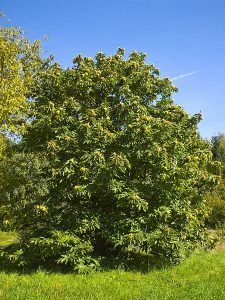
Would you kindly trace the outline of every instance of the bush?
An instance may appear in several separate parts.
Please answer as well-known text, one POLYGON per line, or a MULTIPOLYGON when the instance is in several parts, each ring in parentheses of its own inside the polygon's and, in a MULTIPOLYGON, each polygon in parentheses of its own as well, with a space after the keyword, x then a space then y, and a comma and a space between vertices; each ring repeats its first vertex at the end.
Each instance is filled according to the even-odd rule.
POLYGON ((225 177, 225 135, 220 133, 216 136, 213 136, 211 140, 212 148, 213 158, 216 162, 217 161, 221 162, 222 166, 222 175, 224 179, 225 177))
MULTIPOLYGON (((131 53, 128 59, 123 59, 124 49, 119 49, 116 55, 107 57, 99 52, 94 59, 78 56, 74 60, 74 66, 66 70, 55 64, 42 74, 33 93, 34 111, 26 133, 22 140, 21 145, 28 155, 41 157, 48 163, 48 167, 40 167, 37 172, 31 172, 25 168, 28 181, 35 182, 40 189, 35 195, 29 184, 23 182, 20 186, 25 192, 15 199, 16 194, 14 185, 6 189, 0 197, 8 197, 12 219, 16 218, 16 209, 19 210, 17 226, 28 236, 31 242, 36 241, 32 249, 32 254, 46 259, 63 263, 62 256, 68 249, 60 246, 56 251, 58 256, 48 250, 49 240, 42 239, 50 236, 52 244, 52 232, 67 232, 86 247, 88 241, 88 253, 91 257, 108 256, 114 253, 122 252, 153 256, 158 260, 176 262, 183 258, 190 251, 205 241, 204 227, 206 208, 203 199, 204 195, 216 185, 217 177, 207 171, 214 167, 211 157, 210 144, 200 138, 197 127, 202 115, 189 116, 181 107, 174 104, 170 96, 176 89, 168 78, 160 78, 158 70, 151 64, 145 64, 145 54, 135 52, 131 53), (39 180, 48 181, 47 190, 44 186, 38 184, 39 180), (46 251, 50 256, 45 257, 46 251)), ((88 265, 85 251, 76 253, 88 265)), ((74 256, 72 266, 79 268, 78 258, 74 256)))
POLYGON ((223 181, 218 188, 217 190, 212 193, 209 193, 206 197, 206 201, 208 209, 207 225, 212 228, 217 228, 225 225, 225 185, 223 181))
MULTIPOLYGON (((89 272, 98 268, 99 266, 98 260, 90 256, 90 255, 93 250, 90 241, 86 240, 82 240, 78 237, 69 232, 55 231, 51 231, 48 236, 44 236, 36 238, 24 238, 21 242, 20 246, 16 252, 12 252, 13 254, 8 255, 8 259, 15 263, 19 266, 30 268, 39 267, 43 267, 47 268, 56 265, 69 269, 73 269, 79 273, 84 273, 89 272)), ((3 254, 7 257, 7 253, 3 254)))

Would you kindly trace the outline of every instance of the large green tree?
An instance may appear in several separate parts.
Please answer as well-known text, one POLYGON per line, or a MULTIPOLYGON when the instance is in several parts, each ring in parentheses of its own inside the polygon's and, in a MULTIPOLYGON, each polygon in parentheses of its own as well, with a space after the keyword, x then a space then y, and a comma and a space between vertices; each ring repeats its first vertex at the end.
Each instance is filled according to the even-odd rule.
POLYGON ((11 215, 26 216, 29 222, 12 217, 12 221, 16 219, 15 225, 27 236, 22 245, 24 258, 28 252, 33 254, 36 262, 54 261, 63 264, 69 264, 80 270, 86 265, 93 266, 96 262, 92 258, 109 255, 113 251, 151 256, 163 260, 177 261, 204 240, 205 203, 202 196, 215 186, 217 177, 207 171, 213 167, 209 143, 201 139, 197 127, 201 117, 200 113, 192 116, 187 113, 170 98, 176 89, 168 78, 160 78, 156 67, 145 62, 146 54, 133 52, 124 60, 124 49, 119 49, 116 55, 108 57, 99 52, 94 59, 80 56, 75 57, 73 66, 65 70, 57 64, 52 65, 40 78, 32 94, 35 105, 31 121, 22 141, 23 149, 45 158, 49 166, 41 168, 42 178, 48 181, 48 192, 35 194, 27 187, 27 183, 34 178, 29 170, 17 188, 26 190, 26 197, 15 197, 19 192, 13 187, 6 189, 1 195, 2 199, 8 199, 8 203, 11 207, 11 215))

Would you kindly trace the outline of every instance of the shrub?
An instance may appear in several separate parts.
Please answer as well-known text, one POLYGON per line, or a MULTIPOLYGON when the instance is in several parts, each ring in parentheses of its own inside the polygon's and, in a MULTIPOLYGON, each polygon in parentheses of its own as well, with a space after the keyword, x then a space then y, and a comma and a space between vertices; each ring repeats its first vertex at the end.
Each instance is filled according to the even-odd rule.
POLYGON ((20 250, 15 257, 18 261, 19 266, 33 267, 38 266, 47 267, 56 265, 61 266, 66 266, 69 270, 71 268, 79 273, 85 273, 95 269, 99 267, 98 260, 93 258, 90 254, 93 252, 93 248, 89 240, 82 240, 77 236, 72 233, 68 232, 57 231, 53 231, 49 232, 48 236, 44 236, 36 238, 32 238, 28 239, 26 238, 22 241, 20 250))
POLYGON ((217 161, 221 162, 222 166, 222 175, 224 179, 225 177, 225 135, 220 133, 216 136, 213 136, 211 140, 212 147, 213 159, 217 161))
POLYGON ((217 190, 212 193, 209 193, 206 197, 206 201, 208 209, 207 225, 212 228, 222 227, 225 223, 225 186, 224 182, 221 182, 221 183, 217 190))

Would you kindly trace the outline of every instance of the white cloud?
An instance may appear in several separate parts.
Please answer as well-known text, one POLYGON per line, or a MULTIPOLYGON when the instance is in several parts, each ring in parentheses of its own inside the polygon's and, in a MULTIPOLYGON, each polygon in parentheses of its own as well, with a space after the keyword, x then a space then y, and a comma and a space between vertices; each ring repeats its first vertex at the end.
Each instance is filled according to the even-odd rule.
POLYGON ((191 76, 195 74, 200 72, 201 71, 196 71, 198 70, 187 73, 181 74, 175 77, 171 78, 171 81, 173 81, 186 77, 191 76))

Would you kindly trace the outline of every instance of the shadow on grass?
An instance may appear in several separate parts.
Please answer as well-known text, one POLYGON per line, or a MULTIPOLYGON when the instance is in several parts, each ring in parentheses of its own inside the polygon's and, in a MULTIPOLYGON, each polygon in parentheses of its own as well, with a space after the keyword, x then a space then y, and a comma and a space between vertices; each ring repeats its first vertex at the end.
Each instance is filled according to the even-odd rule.
MULTIPOLYGON (((147 273, 153 270, 164 269, 172 265, 167 262, 158 259, 142 254, 143 255, 138 255, 134 253, 122 253, 118 254, 116 255, 112 255, 108 257, 98 257, 100 264, 100 268, 96 271, 101 272, 109 272, 113 270, 120 270, 147 273)), ((44 271, 48 273, 73 274, 78 273, 69 267, 57 265, 54 260, 39 264, 31 264, 26 266, 22 265, 19 265, 17 260, 13 259, 14 253, 19 249, 17 243, 9 246, 1 247, 0 254, 0 272, 8 273, 27 274, 32 274, 40 270, 44 271)))
MULTIPOLYGON (((35 257, 35 255, 31 253, 28 253, 28 257, 30 257, 30 261, 29 265, 22 264, 20 253, 21 246, 18 239, 18 235, 15 234, 15 232, 6 232, 0 231, 0 271, 7 273, 30 274, 37 272, 40 269, 49 273, 63 273, 61 274, 78 273, 68 266, 57 265, 56 258, 54 259, 39 263, 41 257, 35 257)), ((100 265, 99 272, 102 272, 116 270, 132 271, 136 272, 147 273, 153 270, 164 269, 172 265, 171 263, 158 257, 147 255, 143 253, 139 254, 129 252, 119 251, 118 250, 109 252, 105 251, 105 247, 103 246, 95 257, 99 261, 100 265)))

